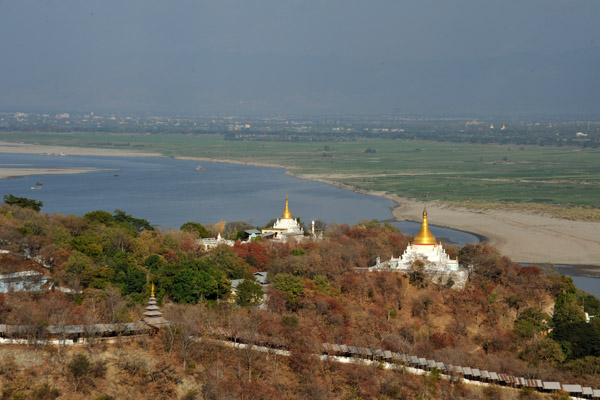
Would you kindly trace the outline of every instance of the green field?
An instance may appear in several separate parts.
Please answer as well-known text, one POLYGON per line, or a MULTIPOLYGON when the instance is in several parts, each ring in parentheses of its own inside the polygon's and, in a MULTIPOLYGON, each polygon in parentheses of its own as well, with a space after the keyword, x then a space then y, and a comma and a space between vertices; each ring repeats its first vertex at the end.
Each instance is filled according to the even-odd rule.
POLYGON ((381 190, 407 197, 454 202, 483 207, 503 203, 517 203, 519 207, 536 209, 558 215, 568 209, 577 211, 571 218, 596 220, 600 210, 600 150, 569 147, 549 147, 506 145, 484 145, 405 140, 367 139, 345 142, 297 142, 225 141, 221 135, 136 135, 89 133, 19 133, 0 133, 0 141, 4 141, 85 147, 116 148, 160 153, 169 156, 183 156, 204 157, 284 165, 294 174, 344 174, 331 179, 367 190, 381 190))

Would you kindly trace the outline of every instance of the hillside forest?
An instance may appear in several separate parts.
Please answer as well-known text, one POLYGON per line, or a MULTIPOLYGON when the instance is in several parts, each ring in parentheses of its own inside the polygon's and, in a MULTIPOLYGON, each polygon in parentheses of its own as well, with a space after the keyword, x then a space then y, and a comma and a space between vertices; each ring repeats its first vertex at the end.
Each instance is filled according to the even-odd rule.
POLYGON ((343 365, 314 358, 323 342, 388 349, 446 362, 521 376, 600 387, 600 317, 600 302, 593 296, 576 288, 570 278, 554 273, 550 266, 521 266, 484 243, 445 247, 450 256, 472 270, 465 289, 457 290, 429 281, 418 269, 409 273, 368 272, 365 268, 375 264, 375 259, 401 255, 411 238, 395 227, 375 221, 362 221, 353 226, 328 224, 319 240, 308 237, 297 244, 256 239, 242 244, 247 223, 234 222, 205 225, 192 220, 177 230, 162 231, 122 211, 93 211, 82 216, 47 214, 33 203, 7 197, 0 207, 0 274, 35 270, 51 277, 54 287, 35 292, 12 292, 0 294, 0 324, 28 326, 33 339, 40 339, 45 326, 140 321, 153 284, 162 313, 174 324, 155 335, 109 345, 90 340, 85 347, 40 346, 32 339, 30 345, 3 345, 0 349, 0 394, 2 399, 90 399, 178 398, 193 399, 416 399, 537 399, 551 396, 529 391, 474 386, 442 380, 438 375, 420 376, 368 366, 343 365), (239 337, 255 337, 291 351, 290 357, 233 349, 213 340, 212 333, 223 327, 239 337), (197 240, 219 234, 237 241, 233 247, 223 245, 205 251, 197 240), (266 270, 270 284, 265 289, 253 281, 253 273, 266 270), (233 294, 232 280, 244 279, 233 294))

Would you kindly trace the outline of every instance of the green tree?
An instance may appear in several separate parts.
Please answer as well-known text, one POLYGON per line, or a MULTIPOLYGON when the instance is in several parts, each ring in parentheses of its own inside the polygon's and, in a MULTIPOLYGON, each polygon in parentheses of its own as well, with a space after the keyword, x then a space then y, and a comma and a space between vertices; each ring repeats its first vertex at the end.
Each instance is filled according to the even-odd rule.
POLYGON ((196 233, 198 237, 205 238, 209 238, 213 236, 211 234, 205 226, 200 223, 194 222, 185 222, 180 228, 180 230, 190 232, 196 233))
POLYGON ((304 295, 305 287, 304 283, 303 278, 289 274, 285 273, 280 273, 275 276, 273 280, 273 287, 281 291, 285 294, 288 305, 292 308, 296 308, 297 304, 297 299, 304 295))
POLYGON ((236 254, 234 250, 229 246, 221 245, 212 250, 208 255, 202 258, 209 262, 211 266, 214 266, 224 272, 229 279, 252 279, 253 275, 252 269, 248 263, 236 254))
POLYGON ((578 292, 579 299, 582 304, 584 311, 588 313, 589 315, 600 316, 600 303, 599 299, 592 295, 584 291, 580 290, 578 292))
POLYGON ((586 318, 582 307, 578 304, 574 298, 569 301, 556 301, 555 306, 553 320, 555 325, 573 324, 578 323, 585 322, 586 318))
POLYGON ((114 221, 114 219, 113 215, 106 211, 101 210, 97 210, 95 211, 89 212, 84 215, 84 219, 88 221, 90 223, 98 223, 107 225, 112 222, 114 221))
POLYGON ((143 230, 153 231, 154 229, 147 220, 143 219, 135 218, 128 214, 122 210, 116 209, 114 212, 114 221, 118 223, 122 223, 133 227, 138 234, 143 230))
POLYGON ((23 197, 17 197, 11 194, 3 195, 4 202, 9 205, 12 205, 23 208, 28 208, 39 212, 43 206, 43 202, 34 200, 35 199, 30 199, 23 197))
POLYGON ((261 303, 264 295, 264 293, 260 284, 252 280, 244 279, 238 286, 236 292, 236 304, 245 307, 261 303))
POLYGON ((71 274, 80 278, 84 273, 84 272, 92 267, 93 263, 91 259, 86 255, 82 253, 77 251, 73 251, 70 255, 67 261, 66 265, 66 269, 67 273, 71 274))
POLYGON ((156 273, 162 270, 167 264, 166 260, 161 256, 156 254, 152 254, 145 259, 143 263, 144 267, 146 267, 150 272, 155 273, 156 273))
POLYGON ((517 319, 514 324, 514 331, 517 336, 523 338, 528 339, 533 337, 548 327, 549 320, 551 322, 551 317, 540 309, 536 307, 530 307, 525 309, 517 319))
POLYGON ((565 367, 569 369, 578 375, 578 376, 583 377, 586 375, 596 375, 600 374, 600 357, 588 356, 575 360, 566 363, 565 367))
POLYGON ((335 289, 332 287, 328 281, 326 276, 322 275, 317 275, 314 279, 315 286, 317 290, 330 296, 331 296, 335 293, 335 289))
POLYGON ((555 365, 561 364, 565 359, 565 355, 560 345, 555 341, 548 337, 546 337, 538 341, 534 341, 527 346, 520 356, 531 363, 536 366, 541 361, 555 365))
POLYGON ((120 287, 123 294, 139 293, 142 292, 144 284, 146 283, 146 274, 136 266, 135 262, 131 254, 123 251, 119 251, 109 260, 109 265, 114 271, 114 278, 113 282, 120 287))
POLYGON ((171 294, 174 300, 178 302, 196 304, 201 298, 210 299, 216 299, 222 297, 230 292, 231 288, 231 284, 223 272, 200 261, 195 261, 182 264, 179 271, 174 277, 171 287, 171 294))
POLYGON ((560 344, 568 360, 592 356, 596 357, 600 356, 600 331, 596 330, 592 325, 584 322, 578 322, 576 323, 562 324, 555 327, 552 333, 552 337, 560 344))
POLYGON ((96 261, 100 261, 103 257, 103 248, 101 244, 101 240, 99 235, 95 231, 89 230, 82 235, 74 238, 70 240, 70 244, 73 249, 82 253, 86 255, 96 261))

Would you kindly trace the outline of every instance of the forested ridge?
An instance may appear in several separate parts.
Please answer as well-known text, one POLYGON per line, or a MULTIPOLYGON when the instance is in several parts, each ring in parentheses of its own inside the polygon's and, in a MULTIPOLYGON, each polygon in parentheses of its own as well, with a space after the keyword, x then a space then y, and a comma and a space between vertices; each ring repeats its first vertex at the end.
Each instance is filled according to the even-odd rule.
POLYGON ((401 254, 410 239, 393 226, 365 220, 353 226, 329 224, 323 233, 323 239, 284 244, 260 239, 205 251, 196 240, 219 233, 233 239, 241 237, 248 224, 237 222, 206 226, 192 221, 176 231, 156 231, 149 222, 120 211, 93 211, 83 216, 45 214, 22 201, 0 206, 0 248, 9 252, 0 255, 0 274, 34 269, 52 277, 56 288, 40 292, 13 292, 0 294, 0 324, 38 326, 139 321, 153 282, 163 315, 175 324, 155 336, 109 346, 90 343, 86 349, 1 348, 0 381, 2 398, 147 398, 149 389, 155 398, 418 398, 542 398, 539 393, 473 387, 444 381, 435 376, 421 377, 376 368, 338 365, 313 358, 323 342, 388 349, 450 363, 522 376, 600 387, 600 317, 586 322, 584 310, 593 316, 600 314, 598 299, 575 288, 571 279, 551 272, 548 267, 522 266, 503 256, 486 243, 447 248, 449 255, 473 269, 465 290, 455 290, 432 283, 415 273, 370 272, 360 269, 375 264, 375 258, 401 254), (191 340, 221 326, 240 336, 259 335, 291 350, 288 358, 224 348, 208 341, 199 343, 191 340), (256 307, 263 297, 262 288, 253 283, 253 272, 268 271, 270 284, 266 290, 265 307, 256 307), (236 295, 231 293, 231 280, 246 279, 236 295), (37 361, 22 361, 26 355, 37 361))

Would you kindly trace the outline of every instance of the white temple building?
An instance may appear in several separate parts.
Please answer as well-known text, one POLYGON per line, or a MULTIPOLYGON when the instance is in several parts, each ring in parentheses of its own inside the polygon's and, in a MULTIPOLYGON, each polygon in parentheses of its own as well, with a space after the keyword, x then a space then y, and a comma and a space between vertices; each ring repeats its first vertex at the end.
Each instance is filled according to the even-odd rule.
POLYGON ((224 239, 219 232, 216 238, 204 238, 198 239, 196 243, 200 245, 205 249, 203 250, 208 250, 218 246, 222 244, 232 247, 236 243, 232 240, 224 239))
POLYGON ((412 243, 409 243, 401 257, 395 259, 392 254, 391 260, 381 263, 377 258, 377 264, 369 269, 384 269, 411 270, 415 262, 419 259, 423 264, 424 271, 439 272, 449 272, 458 271, 458 260, 452 260, 446 253, 441 243, 438 243, 429 229, 427 219, 427 212, 424 208, 423 215, 423 219, 420 231, 414 238, 412 243))
POLYGON ((274 239, 285 242, 290 239, 299 241, 304 239, 304 231, 296 219, 294 219, 289 209, 288 197, 286 194, 285 203, 285 208, 281 218, 276 220, 272 228, 266 228, 262 230, 262 237, 274 236, 274 239))

